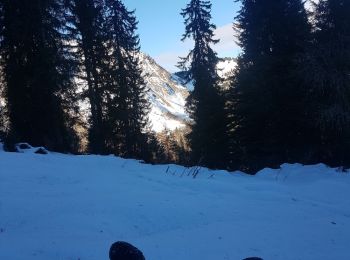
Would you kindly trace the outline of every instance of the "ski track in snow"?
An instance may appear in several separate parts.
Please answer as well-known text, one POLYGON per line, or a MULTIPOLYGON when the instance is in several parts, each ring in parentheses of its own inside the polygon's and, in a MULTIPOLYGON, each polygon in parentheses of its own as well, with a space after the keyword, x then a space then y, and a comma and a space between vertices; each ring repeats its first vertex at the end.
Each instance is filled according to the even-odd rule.
POLYGON ((305 166, 283 164, 281 170, 265 169, 255 176, 202 169, 196 179, 187 176, 188 170, 180 166, 172 165, 153 166, 140 163, 134 160, 126 160, 110 156, 74 156, 51 153, 47 155, 36 155, 30 150, 23 153, 7 153, 0 151, 0 259, 9 260, 79 260, 93 260, 108 259, 109 246, 114 242, 120 240, 128 241, 141 249, 148 260, 207 260, 242 259, 249 256, 259 256, 267 260, 317 260, 350 259, 350 175, 338 172, 323 165, 305 166))

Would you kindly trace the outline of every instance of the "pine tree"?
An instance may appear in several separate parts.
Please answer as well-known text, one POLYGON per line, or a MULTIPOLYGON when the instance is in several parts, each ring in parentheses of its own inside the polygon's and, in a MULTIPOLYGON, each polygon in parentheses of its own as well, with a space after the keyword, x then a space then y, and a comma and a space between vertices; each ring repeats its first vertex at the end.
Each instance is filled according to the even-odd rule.
POLYGON ((65 99, 72 97, 75 87, 72 76, 74 67, 70 61, 70 55, 65 43, 65 30, 64 11, 60 0, 35 0, 31 1, 17 0, 2 0, 1 34, 1 67, 3 67, 5 94, 11 131, 18 141, 28 142, 36 146, 43 146, 56 151, 71 151, 77 148, 77 141, 74 130, 74 120, 70 113, 74 108, 74 101, 65 99))
POLYGON ((300 88, 300 80, 296 72, 296 61, 304 52, 310 40, 310 27, 303 0, 270 0, 264 1, 242 0, 242 8, 238 14, 236 29, 238 33, 240 45, 243 51, 238 60, 238 69, 233 80, 233 86, 231 90, 231 110, 232 148, 233 168, 239 168, 252 172, 265 166, 276 167, 283 162, 294 162, 300 159, 300 151, 304 148, 303 129, 305 118, 303 109, 305 105, 303 96, 304 90, 300 88))
POLYGON ((110 73, 113 87, 110 90, 108 109, 109 113, 108 122, 115 135, 111 137, 111 141, 114 142, 114 152, 123 157, 141 158, 146 156, 147 137, 145 132, 148 121, 148 113, 149 105, 145 95, 147 91, 139 64, 140 47, 139 46, 139 38, 136 32, 138 23, 136 19, 134 11, 128 11, 124 4, 119 0, 105 0, 105 8, 104 12, 108 34, 109 45, 112 52, 113 61, 110 73))
POLYGON ((350 2, 346 0, 322 0, 315 6, 314 18, 315 24, 314 38, 313 45, 309 48, 308 55, 300 61, 304 66, 305 84, 312 87, 307 96, 309 105, 308 109, 309 113, 308 125, 312 131, 313 149, 311 159, 315 162, 322 162, 334 165, 350 165, 350 158, 348 151, 350 147, 350 19, 349 15, 350 11, 350 2))
POLYGON ((80 73, 79 78, 88 84, 86 89, 85 87, 83 96, 88 98, 90 106, 90 124, 88 137, 89 145, 88 151, 95 154, 105 154, 110 152, 107 147, 107 130, 105 122, 107 92, 110 80, 109 68, 111 62, 108 55, 109 51, 106 45, 107 37, 107 33, 104 24, 103 9, 104 5, 102 1, 98 0, 66 0, 66 6, 69 11, 67 15, 70 26, 69 33, 73 43, 77 48, 76 59, 80 66, 80 73))
POLYGON ((147 137, 148 137, 147 142, 147 148, 148 148, 147 152, 143 158, 142 158, 145 162, 150 163, 156 163, 158 164, 166 162, 166 158, 164 149, 162 145, 160 143, 156 133, 151 131, 150 131, 147 137))
POLYGON ((216 67, 218 60, 217 55, 211 46, 219 41, 214 39, 214 31, 216 27, 210 22, 211 18, 211 5, 210 1, 196 0, 191 0, 185 9, 183 9, 181 14, 185 19, 186 29, 182 39, 192 38, 194 41, 194 49, 179 63, 179 67, 183 70, 187 72, 187 81, 193 81, 194 89, 191 93, 187 101, 187 108, 193 121, 191 132, 188 137, 191 149, 192 161, 193 164, 198 164, 212 168, 222 168, 226 167, 227 157, 227 130, 225 106, 225 101, 217 83, 219 78, 217 74, 216 67))
POLYGON ((90 151, 94 153, 113 153, 119 156, 137 158, 147 157, 147 142, 148 138, 145 132, 147 124, 148 103, 145 95, 147 90, 144 83, 139 65, 139 39, 136 33, 137 27, 137 22, 134 12, 128 11, 124 4, 118 0, 68 0, 70 14, 70 20, 72 25, 71 34, 78 44, 78 51, 84 58, 81 67, 83 78, 87 83, 87 95, 91 109, 91 118, 89 136, 90 151))

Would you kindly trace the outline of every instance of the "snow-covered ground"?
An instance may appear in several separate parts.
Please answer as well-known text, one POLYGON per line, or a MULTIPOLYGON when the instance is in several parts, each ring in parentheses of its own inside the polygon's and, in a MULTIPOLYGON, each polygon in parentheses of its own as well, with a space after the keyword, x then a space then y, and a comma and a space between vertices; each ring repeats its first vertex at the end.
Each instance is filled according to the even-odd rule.
POLYGON ((249 256, 259 256, 267 260, 350 260, 350 175, 322 165, 309 166, 293 165, 283 165, 281 170, 264 170, 255 176, 202 169, 196 179, 187 176, 190 170, 174 165, 153 166, 109 156, 74 156, 58 154, 37 155, 30 150, 24 153, 7 153, 0 151, 0 260, 95 260, 108 259, 109 245, 118 240, 128 241, 141 249, 148 260, 239 260, 249 256))

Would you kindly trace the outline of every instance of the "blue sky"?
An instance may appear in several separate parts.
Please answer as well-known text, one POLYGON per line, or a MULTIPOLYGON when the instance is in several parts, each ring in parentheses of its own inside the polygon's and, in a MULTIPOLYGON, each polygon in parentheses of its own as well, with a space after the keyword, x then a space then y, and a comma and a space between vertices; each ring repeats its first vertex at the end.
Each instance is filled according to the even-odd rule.
MULTIPOLYGON (((187 41, 183 44, 180 40, 184 30, 184 25, 182 16, 180 14, 181 9, 185 7, 189 0, 123 0, 129 10, 136 9, 136 15, 139 22, 139 28, 138 32, 140 36, 141 44, 141 50, 150 55, 161 65, 167 69, 173 72, 177 70, 175 66, 179 56, 184 56, 192 46, 191 41, 187 41)), ((220 57, 229 57, 236 56, 240 49, 234 44, 234 33, 232 28, 232 24, 240 5, 233 0, 212 0, 212 21, 217 27, 216 36, 222 40, 215 48, 220 57)))

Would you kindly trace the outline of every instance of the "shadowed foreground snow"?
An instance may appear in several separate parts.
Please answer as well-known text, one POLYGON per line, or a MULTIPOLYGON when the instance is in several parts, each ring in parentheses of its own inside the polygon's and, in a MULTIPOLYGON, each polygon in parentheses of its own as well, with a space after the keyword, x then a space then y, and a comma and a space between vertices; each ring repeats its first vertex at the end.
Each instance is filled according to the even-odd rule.
POLYGON ((128 241, 142 250, 147 260, 238 260, 250 256, 259 256, 267 260, 321 260, 350 259, 350 175, 319 165, 313 166, 283 165, 281 170, 264 170, 254 177, 238 173, 230 174, 225 172, 201 170, 197 179, 186 177, 187 171, 182 167, 171 165, 167 171, 168 166, 152 166, 113 157, 87 156, 73 156, 57 154, 35 155, 30 151, 20 154, 0 152, 0 260, 101 260, 108 259, 109 245, 118 240, 128 241))

